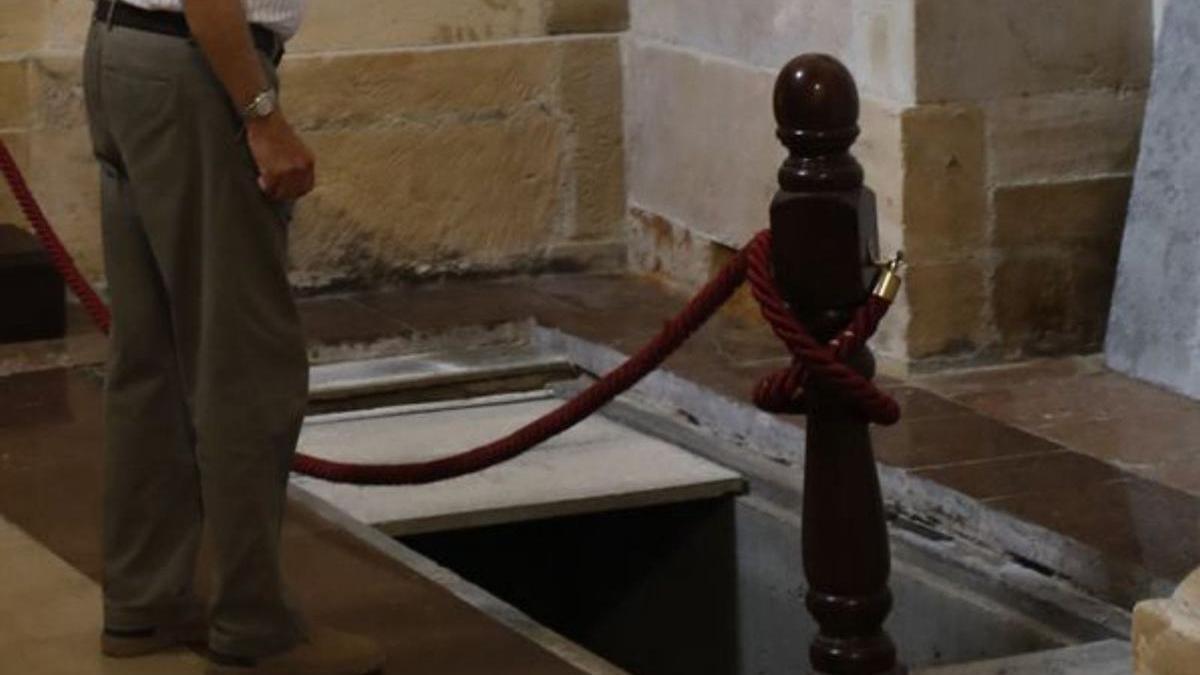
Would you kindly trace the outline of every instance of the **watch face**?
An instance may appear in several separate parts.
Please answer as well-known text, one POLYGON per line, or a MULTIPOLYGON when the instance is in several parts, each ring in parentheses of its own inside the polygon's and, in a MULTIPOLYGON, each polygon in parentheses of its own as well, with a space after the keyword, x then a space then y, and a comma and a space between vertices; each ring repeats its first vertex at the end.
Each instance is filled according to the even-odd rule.
POLYGON ((276 93, 272 90, 268 90, 263 92, 251 102, 247 109, 247 114, 252 117, 266 117, 272 114, 276 107, 276 93))
POLYGON ((256 108, 255 112, 257 116, 262 117, 268 116, 274 112, 275 106, 275 97, 273 92, 268 92, 267 94, 259 98, 256 102, 256 108))

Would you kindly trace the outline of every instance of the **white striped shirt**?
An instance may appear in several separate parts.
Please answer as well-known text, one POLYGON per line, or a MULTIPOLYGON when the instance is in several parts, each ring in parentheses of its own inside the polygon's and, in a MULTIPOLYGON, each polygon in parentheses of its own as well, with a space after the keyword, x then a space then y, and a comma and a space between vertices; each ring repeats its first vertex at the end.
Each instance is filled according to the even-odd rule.
MULTIPOLYGON (((285 40, 291 38, 299 29, 308 0, 242 0, 249 21, 263 26, 277 33, 285 40)), ((183 12, 184 0, 120 0, 126 3, 146 10, 161 10, 183 12)))

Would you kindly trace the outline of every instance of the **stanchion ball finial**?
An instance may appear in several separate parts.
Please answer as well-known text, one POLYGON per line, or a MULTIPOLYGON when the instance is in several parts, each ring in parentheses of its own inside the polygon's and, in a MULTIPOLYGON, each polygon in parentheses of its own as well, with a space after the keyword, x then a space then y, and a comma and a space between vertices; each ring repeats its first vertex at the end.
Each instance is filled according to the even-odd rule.
POLYGON ((795 58, 784 67, 777 80, 774 95, 774 109, 779 128, 779 137, 794 154, 802 157, 819 155, 849 149, 858 135, 859 98, 854 78, 844 65, 834 57, 823 54, 805 54, 795 58))

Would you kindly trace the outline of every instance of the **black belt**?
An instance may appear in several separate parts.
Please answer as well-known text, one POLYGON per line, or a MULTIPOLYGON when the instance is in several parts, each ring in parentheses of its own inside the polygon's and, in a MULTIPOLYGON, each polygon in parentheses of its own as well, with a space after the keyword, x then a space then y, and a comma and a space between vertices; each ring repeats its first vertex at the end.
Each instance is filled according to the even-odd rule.
MULTIPOLYGON (((123 27, 190 39, 191 32, 184 15, 178 12, 145 10, 126 3, 112 0, 96 0, 95 20, 123 27)), ((251 33, 255 47, 277 64, 283 55, 284 49, 283 40, 274 32, 258 24, 250 24, 251 33)))

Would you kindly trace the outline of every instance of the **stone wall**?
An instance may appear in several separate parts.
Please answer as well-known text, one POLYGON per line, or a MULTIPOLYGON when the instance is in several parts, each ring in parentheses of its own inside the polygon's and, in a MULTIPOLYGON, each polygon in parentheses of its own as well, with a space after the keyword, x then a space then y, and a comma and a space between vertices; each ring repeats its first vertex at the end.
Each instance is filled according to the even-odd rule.
MULTIPOLYGON (((319 187, 298 209, 292 248, 296 282, 314 287, 451 273, 474 274, 542 268, 609 269, 624 265, 624 202, 622 92, 618 33, 628 24, 623 3, 612 0, 312 0, 308 22, 290 46, 282 71, 285 109, 318 154, 319 187)), ((97 222, 97 174, 90 155, 81 104, 79 59, 91 5, 83 0, 0 0, 0 133, 13 148, 50 217, 91 276, 102 278, 97 222)), ((5 192, 0 198, 0 221, 21 222, 5 192)))
POLYGON ((1153 31, 1152 0, 812 0, 745 0, 736 4, 714 0, 633 0, 626 47, 628 168, 634 264, 694 286, 729 247, 738 246, 765 223, 776 168, 783 155, 773 138, 769 89, 777 68, 798 52, 824 50, 844 60, 858 77, 863 98, 863 134, 856 151, 879 198, 883 250, 905 249, 911 262, 908 291, 879 338, 880 351, 898 366, 1001 359, 1028 355, 1095 351, 1101 342, 1150 67, 1153 31))
MULTIPOLYGON (((965 113, 978 119, 971 137, 982 138, 983 211, 958 213, 956 226, 979 230, 971 250, 941 253, 930 262, 954 270, 941 288, 914 289, 936 307, 949 287, 960 297, 971 289, 980 315, 955 318, 958 335, 930 335, 913 345, 914 357, 984 351, 1000 357, 1097 351, 1102 343, 1150 73, 1153 47, 1152 6, 1149 0, 1056 0, 1052 2, 989 0, 966 5, 950 0, 937 0, 917 6, 917 103, 927 110, 965 113)), ((918 220, 908 225, 916 231, 928 226, 918 220)), ((915 146, 924 140, 915 136, 905 141, 915 146)))

